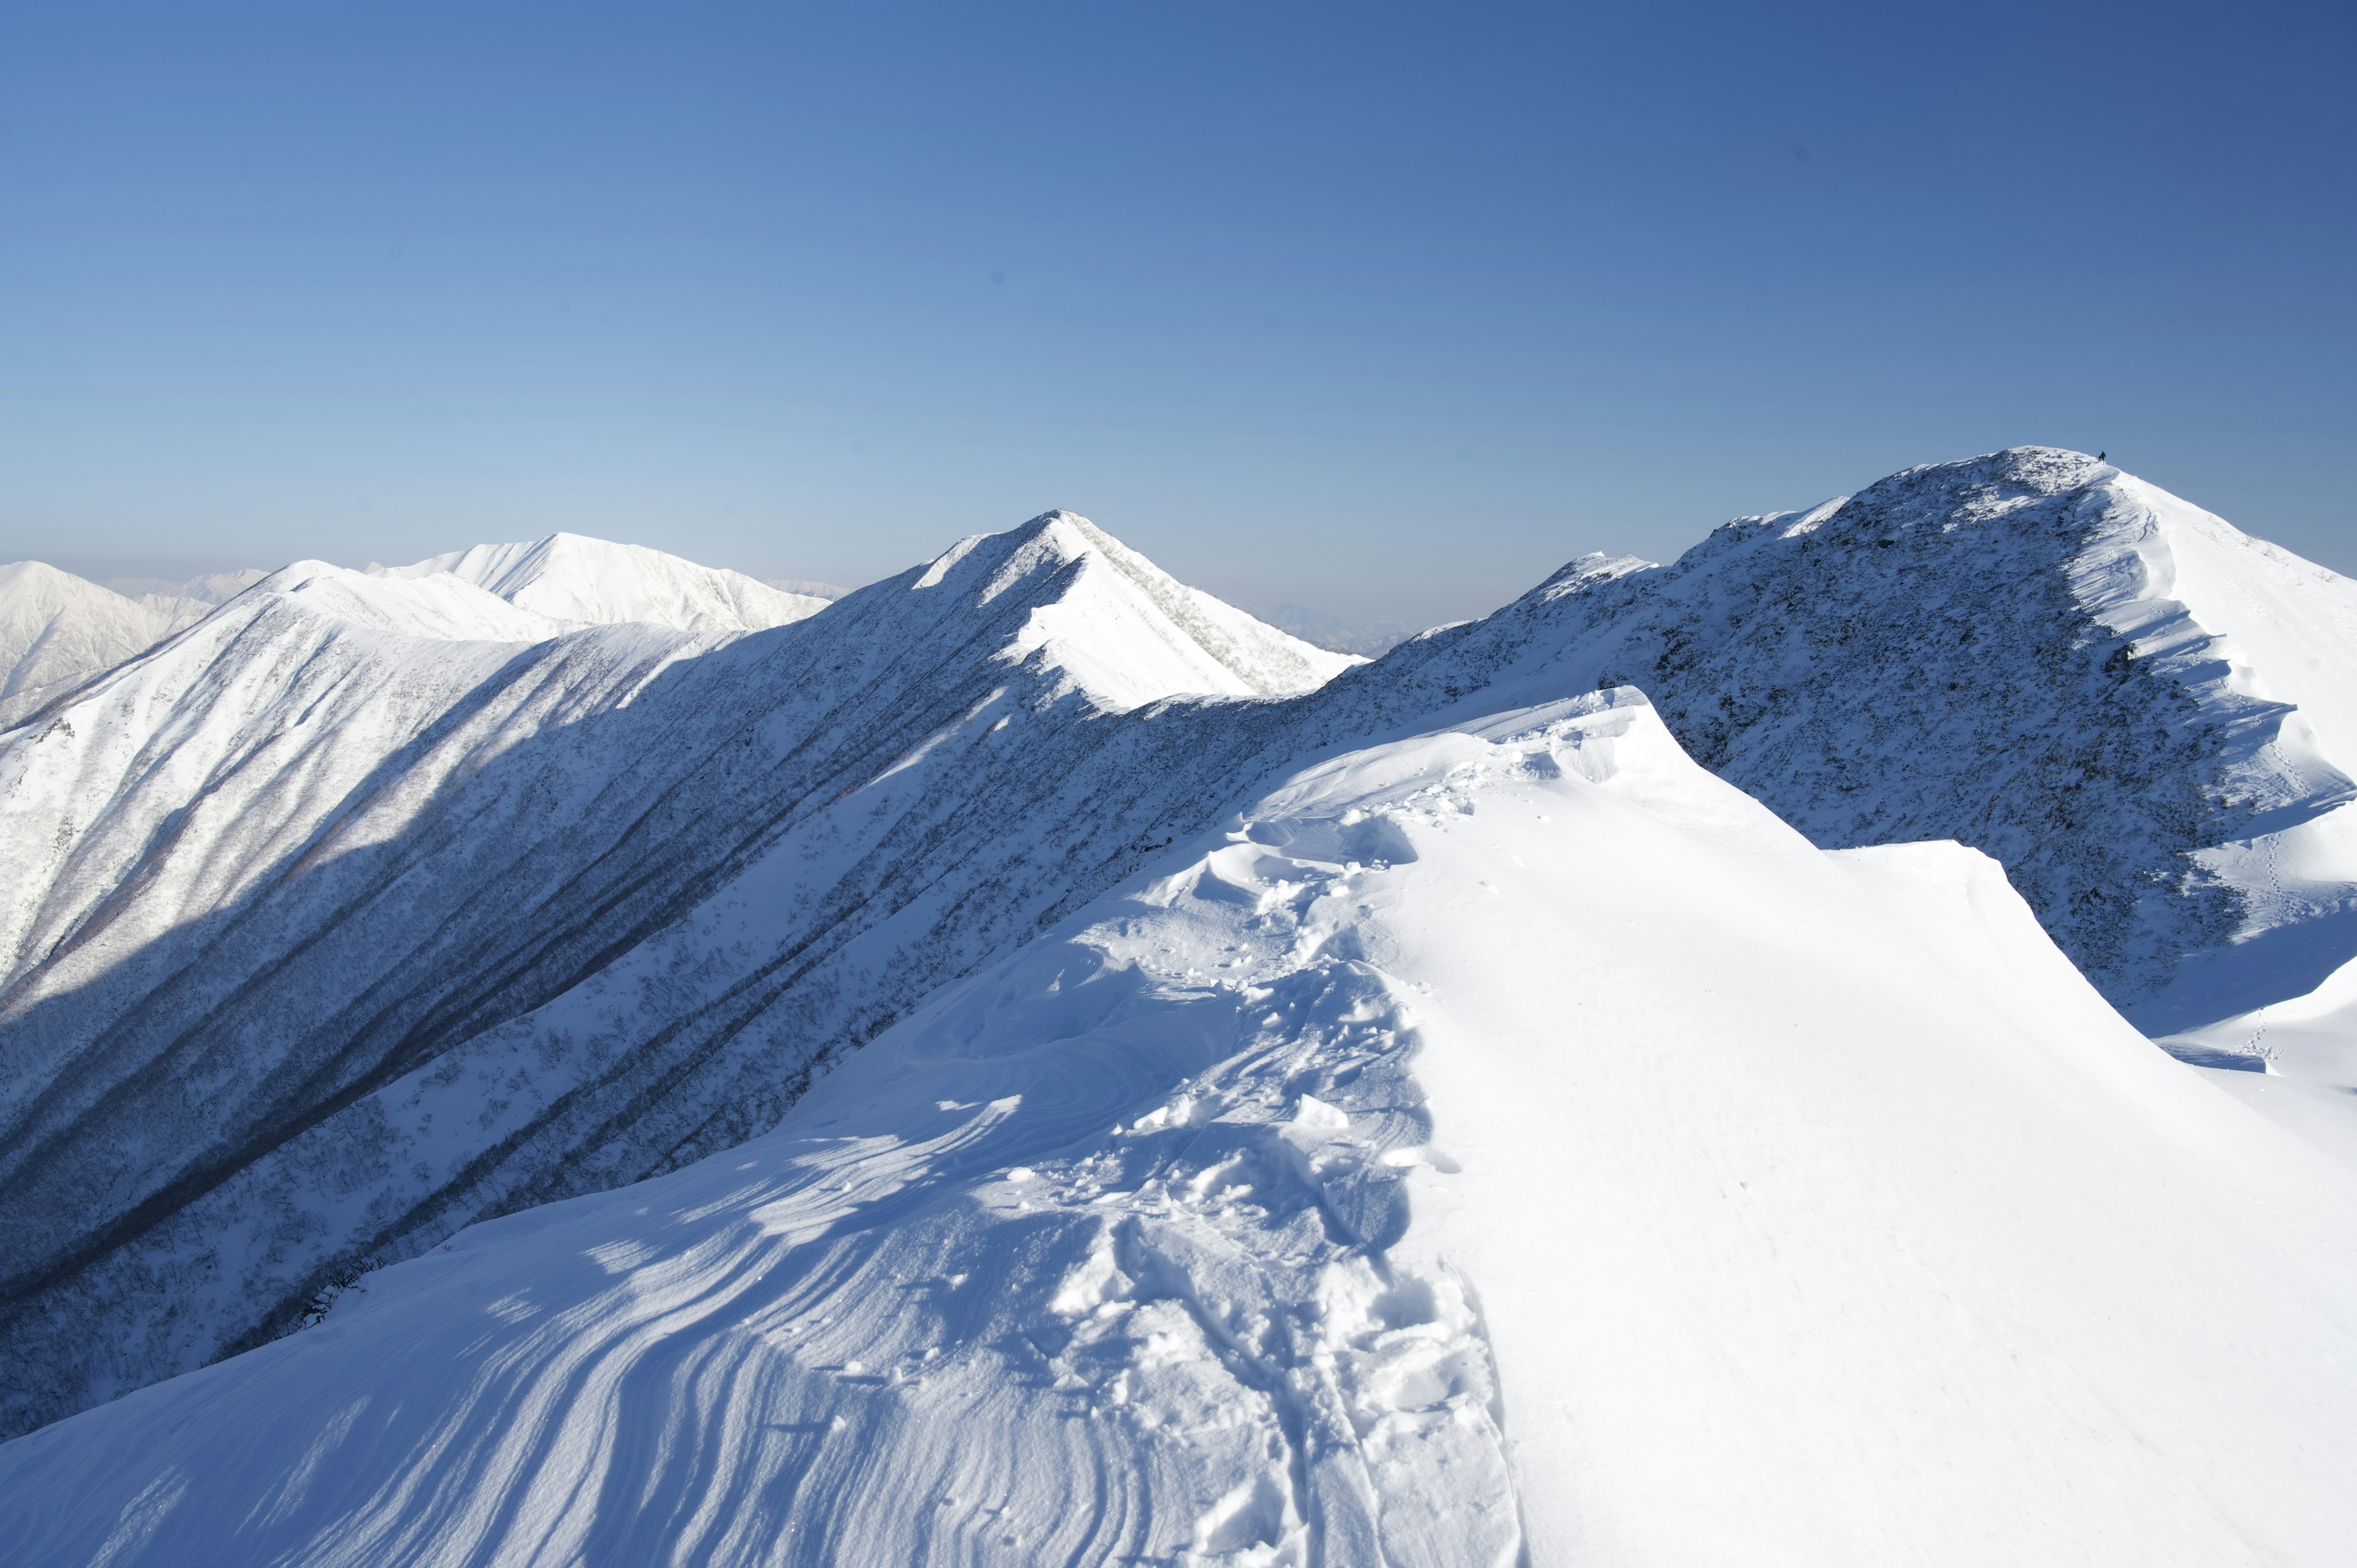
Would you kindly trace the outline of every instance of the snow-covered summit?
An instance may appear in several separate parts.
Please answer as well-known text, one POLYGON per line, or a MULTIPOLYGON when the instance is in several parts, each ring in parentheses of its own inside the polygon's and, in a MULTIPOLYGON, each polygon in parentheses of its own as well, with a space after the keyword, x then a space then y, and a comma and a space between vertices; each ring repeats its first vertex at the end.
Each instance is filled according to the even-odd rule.
POLYGON ((145 650, 187 620, 177 600, 168 606, 135 600, 39 562, 27 561, 0 565, 0 729, 5 729, 87 677, 145 650))
POLYGON ((1348 661, 1299 644, 1165 576, 1079 519, 1054 516, 961 545, 808 618, 755 632, 559 623, 453 573, 366 574, 306 562, 275 574, 172 642, 90 683, 48 724, 0 745, 0 1420, 21 1424, 202 1361, 296 1321, 306 1300, 363 1261, 407 1254, 475 1215, 633 1179, 766 1129, 820 1061, 1125 872, 1154 826, 1214 811, 1254 751, 1261 693, 1303 690, 1348 661), (454 1070, 450 1052, 472 1049, 491 1081, 454 1070))
POLYGON ((532 542, 479 545, 403 566, 371 568, 375 574, 396 578, 422 578, 446 573, 552 622, 577 625, 640 622, 694 632, 759 630, 809 618, 826 607, 824 598, 782 591, 741 573, 708 567, 645 546, 619 543, 561 532, 532 542))
POLYGON ((1733 520, 1666 568, 1631 559, 1583 558, 1492 618, 1404 645, 1365 678, 1393 703, 1631 682, 1647 691, 1689 750, 1828 848, 1951 836, 1995 854, 2062 946, 2111 998, 2156 1032, 2189 1027, 2306 993, 2357 951, 2357 840, 2347 823, 2357 730, 2357 585, 2089 456, 2052 448, 2027 447, 1910 469, 1814 509, 1733 520))
POLYGON ((1053 598, 1034 611, 1008 650, 1017 657, 1033 654, 1066 671, 1071 682, 1109 709, 1125 710, 1178 693, 1233 695, 1269 695, 1309 691, 1361 660, 1310 645, 1174 578, 1079 514, 1059 510, 1046 513, 1003 535, 969 537, 939 557, 915 585, 929 588, 970 555, 988 563, 981 602, 1042 572, 1071 575, 1053 598))

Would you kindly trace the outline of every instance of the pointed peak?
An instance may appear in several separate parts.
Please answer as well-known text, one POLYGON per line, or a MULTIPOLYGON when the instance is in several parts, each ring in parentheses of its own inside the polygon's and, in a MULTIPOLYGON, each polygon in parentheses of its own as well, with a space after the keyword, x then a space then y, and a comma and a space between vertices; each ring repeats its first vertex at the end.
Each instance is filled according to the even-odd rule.
POLYGON ((1026 626, 1012 647, 1019 657, 1041 656, 1107 708, 1120 709, 1181 693, 1263 695, 1309 690, 1360 660, 1315 647, 1175 578, 1080 513, 1052 508, 1007 531, 962 539, 908 582, 909 592, 940 590, 983 606, 1016 591, 1030 600, 1026 626))
POLYGON ((1084 515, 1058 507, 1037 515, 1002 536, 1012 545, 1018 547, 1037 542, 1047 543, 1062 559, 1069 560, 1110 547, 1120 549, 1119 542, 1084 515))

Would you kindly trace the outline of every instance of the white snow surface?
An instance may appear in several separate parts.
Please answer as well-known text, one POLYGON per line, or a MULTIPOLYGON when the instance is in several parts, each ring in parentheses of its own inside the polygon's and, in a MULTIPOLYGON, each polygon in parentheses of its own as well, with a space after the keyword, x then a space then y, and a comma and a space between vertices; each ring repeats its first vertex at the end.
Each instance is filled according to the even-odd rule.
POLYGON ((0 1527, 24 1563, 996 1563, 1991 1564, 2340 1563, 2356 1532, 2357 1179, 2142 1041, 2057 952, 1993 861, 1947 843, 1824 853, 1684 757, 1641 696, 1624 690, 1481 714, 1303 766, 1036 940, 947 989, 818 1081, 772 1133, 657 1180, 480 1224, 345 1295, 321 1326, 0 1445, 0 1527))
MULTIPOLYGON (((2144 593, 2116 612, 2121 629, 2145 635, 2177 603, 2190 630, 2165 627, 2161 635, 2188 641, 2206 631, 2217 685, 2253 703, 2288 706, 2276 735, 2246 765, 2254 777, 2244 788, 2262 808, 2254 832, 2197 853, 2195 857, 2222 883, 2242 891, 2244 913, 2232 942, 2242 949, 2291 948, 2283 980, 2265 989, 2283 998, 2172 1036, 2171 1044, 2262 1060, 2269 1071, 2357 1095, 2357 583, 2241 532, 2222 520, 2125 475, 2116 485, 2144 593), (2341 961, 2312 990, 2299 988, 2320 963, 2341 961)), ((2217 961, 2192 968, 2196 983, 2217 961)))
POLYGON ((1644 688, 1689 751, 1828 848, 1952 836, 1995 854, 2063 948, 2117 1006, 2177 1048, 2348 1082, 2339 1067, 2270 1025, 2357 953, 2357 585, 2088 455, 2025 447, 1909 470, 1808 510, 1735 519, 1669 567, 1591 555, 1486 620, 1414 639, 1384 660, 1395 686, 1543 693, 1626 682, 1644 688))
MULTIPOLYGON (((1001 565, 983 594, 984 603, 1049 565, 1071 565, 1076 579, 1057 599, 1034 611, 1009 651, 1016 656, 1039 652, 1100 705, 1122 712, 1172 694, 1268 695, 1310 691, 1364 659, 1320 649, 1263 623, 1200 589, 1181 584, 1082 517, 1058 510, 1033 521, 1034 535, 1001 565)), ((987 537, 974 535, 938 559, 929 572, 945 573, 987 537)))
POLYGON ((209 610, 181 599, 150 596, 138 601, 39 562, 27 561, 0 565, 0 731, 21 722, 86 679, 136 655, 209 610))
POLYGON ((571 628, 448 571, 404 577, 298 562, 0 743, 0 1431, 20 1431, 296 1326, 313 1302, 367 1267, 421 1251, 476 1217, 635 1181, 767 1130, 826 1058, 874 1035, 933 988, 1024 940, 1209 817, 1250 777, 1273 706, 1345 664, 1174 583, 1075 518, 1057 513, 984 539, 781 628, 694 634, 641 622, 571 628))
POLYGON ((826 607, 825 597, 783 591, 741 573, 702 565, 651 548, 558 532, 533 542, 481 545, 436 556, 405 566, 371 568, 373 574, 393 578, 428 578, 446 574, 477 586, 519 608, 567 627, 636 621, 698 633, 760 630, 806 618, 826 607))

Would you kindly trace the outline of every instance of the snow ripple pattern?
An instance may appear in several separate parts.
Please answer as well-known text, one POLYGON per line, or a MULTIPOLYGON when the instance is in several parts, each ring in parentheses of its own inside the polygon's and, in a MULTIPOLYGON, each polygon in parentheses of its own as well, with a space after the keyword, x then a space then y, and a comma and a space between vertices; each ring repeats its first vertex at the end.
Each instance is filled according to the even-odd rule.
POLYGON ((545 1562, 1512 1563, 1521 1541, 1489 1354, 1469 1292, 1445 1264, 1405 1251, 1410 1182, 1443 1168, 1411 1069, 1417 1040, 1414 998, 1339 938, 1401 834, 1380 817, 1263 816, 942 1000, 820 1084, 781 1132, 640 1187, 478 1225, 425 1257, 373 1276, 318 1328, 96 1412, 126 1430, 113 1477, 78 1473, 69 1490, 88 1499, 133 1487, 132 1507, 23 1511, 75 1449, 76 1423, 0 1449, 0 1504, 25 1563, 374 1564, 545 1562), (135 1477, 145 1431, 188 1430, 192 1422, 234 1436, 180 1453, 165 1483, 135 1477))

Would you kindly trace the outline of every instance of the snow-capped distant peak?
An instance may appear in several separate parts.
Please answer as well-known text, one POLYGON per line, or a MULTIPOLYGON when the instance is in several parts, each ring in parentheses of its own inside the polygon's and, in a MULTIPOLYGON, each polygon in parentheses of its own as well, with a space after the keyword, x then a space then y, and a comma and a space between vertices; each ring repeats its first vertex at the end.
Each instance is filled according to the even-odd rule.
POLYGON ((418 579, 444 573, 468 582, 528 612, 570 624, 651 623, 697 633, 759 630, 806 618, 826 607, 823 597, 783 591, 738 572, 705 566, 647 547, 559 532, 532 542, 479 545, 403 566, 372 568, 375 575, 418 579))
POLYGON ((278 596, 353 627, 412 637, 473 641, 538 642, 563 634, 568 624, 519 606, 454 574, 437 573, 417 576, 358 571, 317 561, 300 561, 270 575, 257 585, 262 593, 278 596))
POLYGON ((176 628, 176 617, 40 562, 26 561, 0 565, 0 728, 16 723, 90 676, 140 653, 176 628))
POLYGON ((1039 654, 1104 707, 1122 711, 1175 694, 1273 695, 1312 690, 1361 659, 1328 651, 1276 629, 1199 588, 1180 583, 1084 517, 1057 509, 1006 533, 962 539, 910 585, 917 589, 937 587, 972 570, 981 572, 978 596, 984 604, 1043 573, 1071 572, 1071 578, 1053 600, 1035 607, 1008 653, 1016 659, 1039 654))

